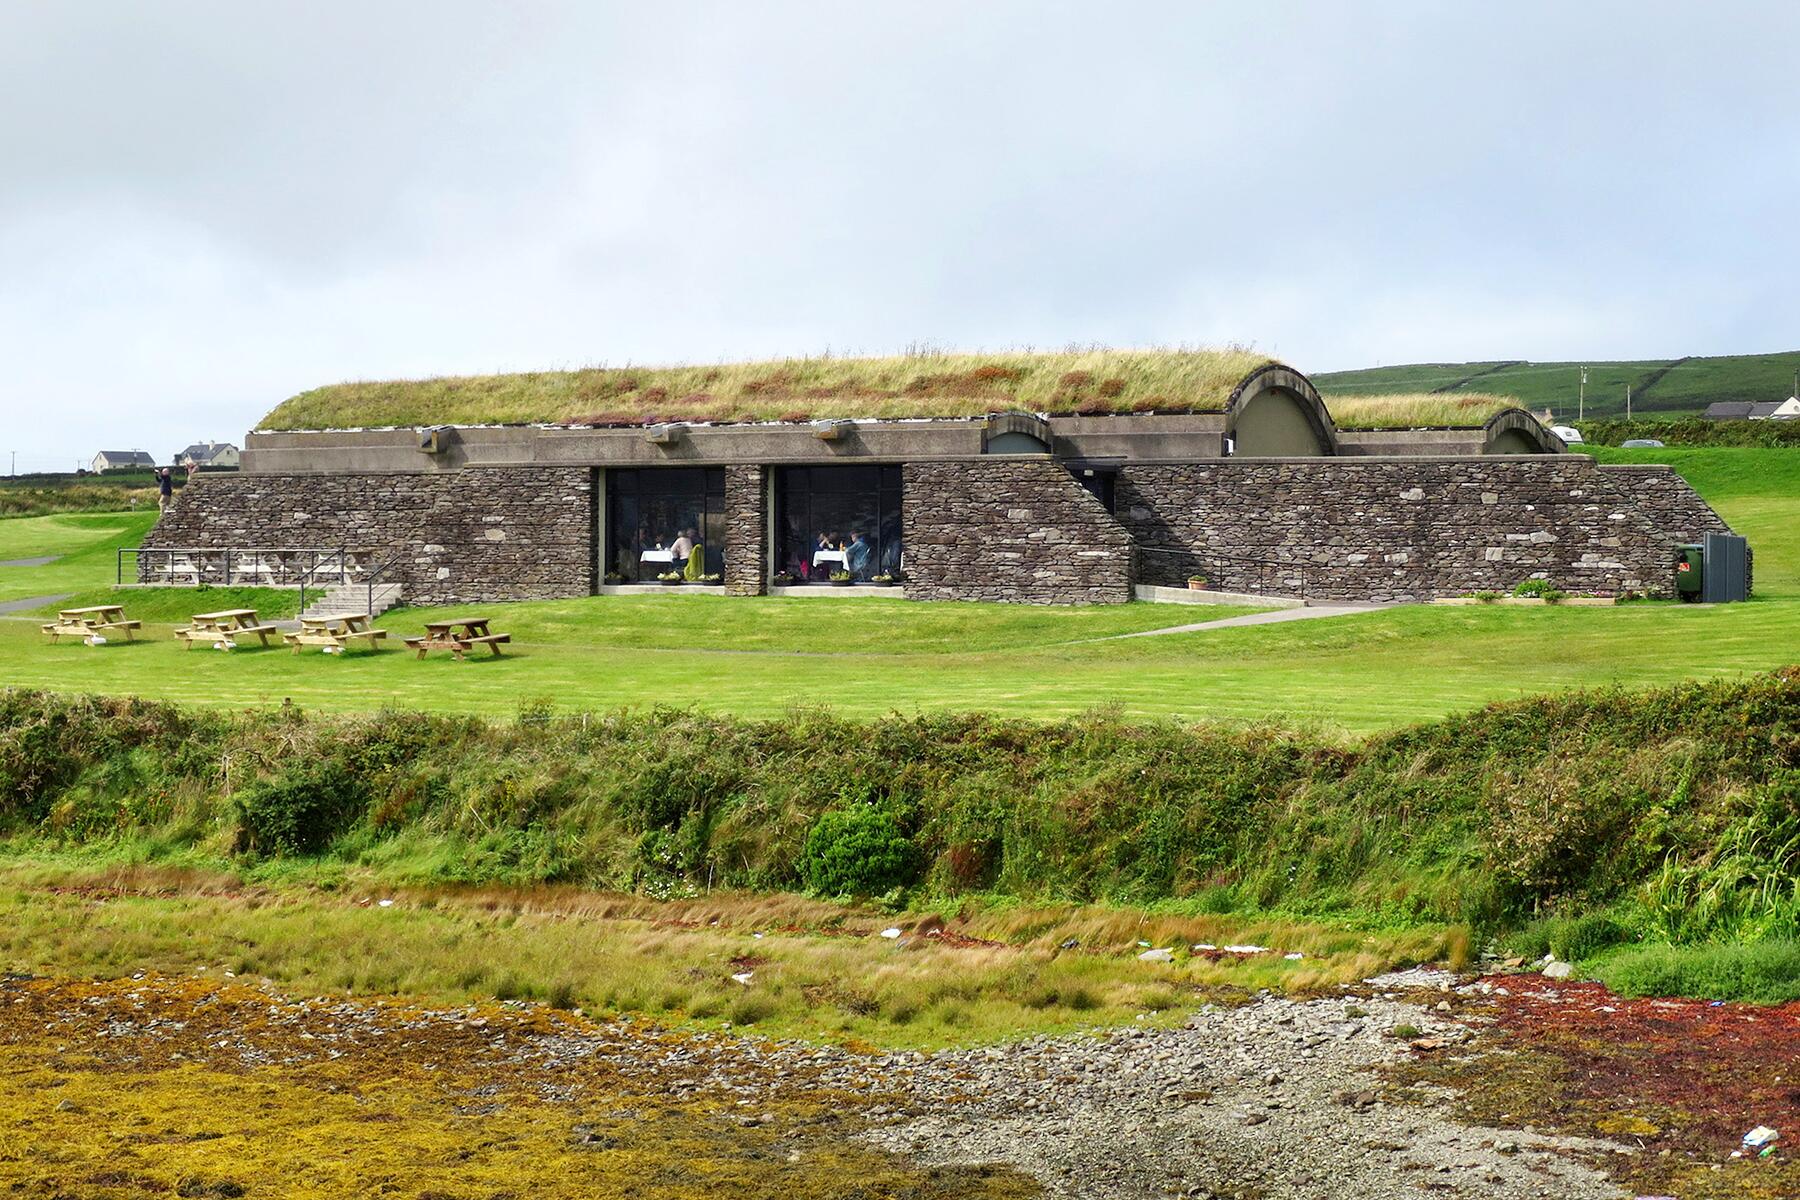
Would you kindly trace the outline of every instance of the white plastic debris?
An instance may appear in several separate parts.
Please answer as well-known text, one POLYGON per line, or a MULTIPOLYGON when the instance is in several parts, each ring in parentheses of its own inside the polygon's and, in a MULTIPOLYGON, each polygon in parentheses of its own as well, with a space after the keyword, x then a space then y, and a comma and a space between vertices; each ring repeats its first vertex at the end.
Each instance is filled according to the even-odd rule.
POLYGON ((106 644, 107 640, 104 636, 98 635, 92 635, 87 640, 87 644, 91 646, 98 646, 106 644))
POLYGON ((750 985, 754 976, 754 972, 748 971, 731 975, 731 979, 738 984, 746 986, 750 985))
POLYGON ((1139 961, 1169 963, 1173 961, 1173 951, 1168 948, 1155 948, 1141 952, 1138 956, 1139 961))
POLYGON ((233 648, 231 643, 221 640, 213 644, 213 649, 220 651, 228 651, 233 648))
POLYGON ((1777 1130, 1770 1127, 1759 1125, 1744 1136, 1742 1144, 1745 1149, 1756 1150, 1775 1144, 1780 1136, 1777 1130))
POLYGON ((1240 945, 1228 945, 1224 947, 1224 952, 1243 955, 1250 955, 1263 953, 1268 951, 1269 947, 1251 944, 1244 944, 1240 945))
POLYGON ((1213 951, 1217 949, 1216 945, 1209 943, 1199 943, 1192 947, 1193 951, 1198 952, 1213 951))
POLYGON ((1300 952, 1291 952, 1284 955, 1285 961, 1298 961, 1304 959, 1305 955, 1300 952))
POLYGON ((880 936, 886 939, 897 939, 902 936, 902 931, 896 927, 891 927, 881 931, 880 936))
POLYGON ((761 932, 755 932, 751 935, 753 939, 762 939, 765 935, 761 932))
POLYGON ((394 905, 395 901, 392 899, 381 899, 378 903, 380 907, 386 908, 394 905))

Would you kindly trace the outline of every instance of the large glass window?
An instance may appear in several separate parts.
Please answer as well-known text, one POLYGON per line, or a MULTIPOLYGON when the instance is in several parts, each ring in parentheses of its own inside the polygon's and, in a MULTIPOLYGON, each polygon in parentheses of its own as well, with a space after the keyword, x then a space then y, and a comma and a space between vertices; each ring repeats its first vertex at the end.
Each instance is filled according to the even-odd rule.
POLYGON ((859 582, 881 575, 900 576, 903 566, 901 503, 901 469, 897 466, 786 467, 779 472, 776 488, 776 572, 789 575, 796 582, 826 583, 833 572, 846 571, 859 582))
POLYGON ((722 574, 724 558, 725 517, 723 468, 652 468, 607 470, 607 516, 606 575, 609 582, 653 583, 660 574, 678 570, 689 576, 722 574))

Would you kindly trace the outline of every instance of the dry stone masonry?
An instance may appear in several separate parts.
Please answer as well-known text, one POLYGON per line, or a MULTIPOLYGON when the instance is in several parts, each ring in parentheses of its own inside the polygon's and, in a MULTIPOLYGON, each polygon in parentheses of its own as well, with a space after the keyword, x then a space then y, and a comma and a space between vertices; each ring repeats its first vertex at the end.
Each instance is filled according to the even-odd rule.
POLYGON ((1140 580, 1178 587, 1190 574, 1204 575, 1217 589, 1300 590, 1311 598, 1417 601, 1481 590, 1508 590, 1526 577, 1545 577, 1561 589, 1587 592, 1670 591, 1672 549, 1692 523, 1719 520, 1678 476, 1628 477, 1630 487, 1584 456, 1349 459, 1244 459, 1182 464, 1131 464, 1119 472, 1117 514, 1140 546, 1140 580))
POLYGON ((979 460, 906 464, 902 475, 908 597, 931 599, 970 599, 1047 604, 1122 603, 1132 595, 1132 551, 1130 535, 1064 467, 1048 459, 992 457, 979 460))
MULTIPOLYGON (((365 567, 388 558, 398 560, 383 580, 402 583, 406 600, 422 604, 557 598, 586 595, 592 590, 593 483, 590 468, 490 468, 438 474, 203 475, 158 522, 143 544, 147 548, 342 548, 359 553, 365 567)), ((140 570, 146 578, 154 566, 151 556, 142 556, 140 570)))
POLYGON ((733 465, 725 468, 725 494, 726 542, 724 586, 727 594, 751 596, 765 594, 767 577, 768 483, 766 468, 754 465, 733 465))

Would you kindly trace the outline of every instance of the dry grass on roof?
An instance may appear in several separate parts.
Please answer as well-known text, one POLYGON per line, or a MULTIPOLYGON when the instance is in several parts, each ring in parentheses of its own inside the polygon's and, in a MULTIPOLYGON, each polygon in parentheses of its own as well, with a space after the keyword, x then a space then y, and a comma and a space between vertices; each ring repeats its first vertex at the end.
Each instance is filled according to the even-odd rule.
POLYGON ((548 424, 612 425, 668 422, 755 422, 842 418, 966 417, 1011 409, 1055 414, 1220 409, 1240 380, 1270 359, 1243 347, 1221 349, 1077 350, 1064 352, 918 353, 886 358, 809 358, 707 366, 601 367, 570 371, 334 384, 299 394, 274 409, 258 428, 284 430, 433 425, 548 424))
POLYGON ((1398 393, 1350 397, 1327 395, 1322 398, 1339 429, 1367 429, 1480 426, 1499 411, 1520 406, 1516 398, 1480 393, 1398 393))

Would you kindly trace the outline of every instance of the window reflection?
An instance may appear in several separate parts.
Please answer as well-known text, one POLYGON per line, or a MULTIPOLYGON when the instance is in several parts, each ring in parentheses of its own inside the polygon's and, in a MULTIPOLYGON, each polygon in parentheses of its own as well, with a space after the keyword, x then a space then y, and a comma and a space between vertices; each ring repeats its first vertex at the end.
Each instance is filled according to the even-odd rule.
POLYGON ((654 583, 660 575, 676 571, 692 582, 723 572, 725 524, 723 468, 652 468, 607 471, 607 524, 606 573, 608 582, 654 583))
POLYGON ((828 583, 833 573, 847 573, 854 582, 865 582, 878 577, 900 577, 903 567, 901 504, 901 469, 897 466, 788 467, 779 472, 776 488, 776 573, 801 583, 828 583))

